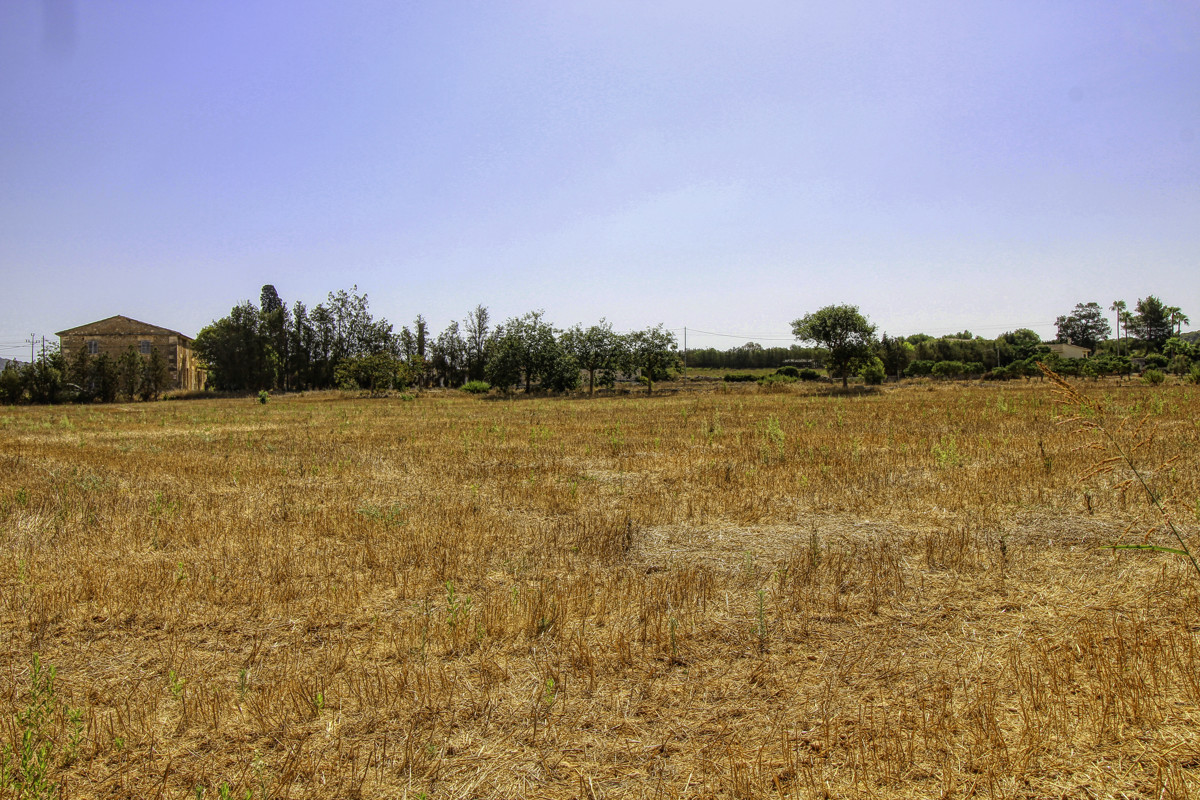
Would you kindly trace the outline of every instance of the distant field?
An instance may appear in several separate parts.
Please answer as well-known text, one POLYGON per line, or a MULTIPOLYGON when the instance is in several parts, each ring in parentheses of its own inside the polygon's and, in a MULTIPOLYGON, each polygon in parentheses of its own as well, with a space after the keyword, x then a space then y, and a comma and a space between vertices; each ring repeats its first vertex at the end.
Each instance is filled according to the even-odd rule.
MULTIPOLYGON (((841 396, 815 386, 593 398, 493 400, 430 392, 414 400, 349 398, 338 394, 86 407, 0 408, 0 749, 11 748, 5 797, 32 796, 23 732, 44 752, 48 777, 73 798, 832 797, 1185 797, 1200 790, 1200 581, 1180 557, 1099 548, 1114 541, 1140 542, 1157 523, 1143 491, 1123 471, 1081 479, 1106 455, 1061 421, 1067 411, 1046 382, 1003 385, 915 385, 841 396), (30 675, 34 654, 58 669, 54 687, 30 675)), ((1190 537, 1200 515, 1200 393, 1195 388, 1079 383, 1113 410, 1106 425, 1130 417, 1121 442, 1147 441, 1136 455, 1190 537)))
POLYGON ((763 376, 772 374, 776 372, 776 368, 747 368, 743 369, 727 368, 699 368, 690 367, 686 369, 686 378, 695 378, 704 377, 720 379, 727 374, 752 374, 758 376, 763 376))

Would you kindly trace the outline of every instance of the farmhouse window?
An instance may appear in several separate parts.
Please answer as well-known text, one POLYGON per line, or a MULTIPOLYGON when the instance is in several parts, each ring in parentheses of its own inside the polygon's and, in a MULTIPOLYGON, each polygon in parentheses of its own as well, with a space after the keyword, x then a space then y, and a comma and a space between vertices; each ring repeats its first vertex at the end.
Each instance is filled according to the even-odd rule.
POLYGON ((98 354, 99 349, 99 342, 96 340, 89 340, 87 343, 87 352, 92 355, 98 354))
POLYGON ((146 340, 139 341, 139 350, 141 354, 151 354, 151 342, 146 340))

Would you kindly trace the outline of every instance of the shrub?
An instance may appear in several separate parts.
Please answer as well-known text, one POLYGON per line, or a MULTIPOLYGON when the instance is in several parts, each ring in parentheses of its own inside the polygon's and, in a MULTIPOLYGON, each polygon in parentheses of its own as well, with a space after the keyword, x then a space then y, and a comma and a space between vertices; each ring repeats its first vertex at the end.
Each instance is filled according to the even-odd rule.
POLYGON ((1156 369, 1148 369, 1142 374, 1141 379, 1143 382, 1151 385, 1155 385, 1162 384, 1165 379, 1164 373, 1156 369))
POLYGON ((779 368, 774 374, 777 376, 789 377, 795 379, 799 379, 801 376, 800 370, 794 366, 787 365, 779 368))
POLYGON ((1001 381, 1010 380, 1020 376, 1023 370, 1019 365, 1010 365, 1008 366, 999 366, 987 372, 982 376, 983 380, 992 381, 1001 381))
POLYGON ((1150 353, 1145 358, 1145 364, 1150 368, 1160 370, 1165 369, 1169 363, 1169 359, 1165 356, 1159 353, 1150 353))
POLYGON ((1188 372, 1193 360, 1186 355, 1180 354, 1171 358, 1168 367, 1169 371, 1178 375, 1183 375, 1188 372))
POLYGON ((819 381, 821 377, 820 373, 813 369, 807 368, 799 371, 798 378, 804 381, 819 381))
POLYGON ((756 376, 749 373, 731 373, 724 375, 723 380, 726 382, 752 382, 756 380, 756 376))
POLYGON ((0 374, 0 401, 9 404, 15 404, 21 400, 25 390, 23 378, 20 370, 14 362, 9 362, 0 374))
POLYGON ((492 388, 488 382, 480 380, 473 380, 467 382, 462 385, 461 390, 471 394, 485 394, 492 388))
POLYGON ((909 364, 904 371, 905 377, 911 377, 926 376, 931 374, 935 362, 928 360, 917 360, 909 364))
POLYGON ((797 382, 797 378, 776 373, 771 375, 762 377, 758 381, 759 385, 767 389, 780 388, 797 382))
POLYGON ((870 362, 860 369, 859 374, 867 385, 879 385, 883 383, 886 377, 885 367, 879 358, 875 358, 870 362))
POLYGON ((1184 378, 1184 382, 1196 385, 1200 385, 1200 365, 1195 365, 1184 378))
POLYGON ((946 361, 940 361, 932 366, 931 373, 934 377, 941 378, 952 378, 963 375, 967 372, 967 366, 961 362, 948 360, 946 361))

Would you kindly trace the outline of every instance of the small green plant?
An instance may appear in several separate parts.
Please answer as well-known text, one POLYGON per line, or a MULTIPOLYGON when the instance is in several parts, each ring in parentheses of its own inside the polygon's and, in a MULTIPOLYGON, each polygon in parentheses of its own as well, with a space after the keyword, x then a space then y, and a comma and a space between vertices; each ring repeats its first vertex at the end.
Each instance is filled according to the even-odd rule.
MULTIPOLYGON (((17 798, 33 800, 48 799, 59 795, 58 785, 48 777, 54 758, 55 742, 48 728, 59 705, 55 687, 56 669, 53 665, 43 666, 39 654, 34 653, 31 666, 29 699, 27 705, 16 713, 15 730, 20 733, 20 746, 15 754, 9 744, 0 749, 0 790, 14 790, 17 798)), ((82 713, 66 706, 66 714, 72 725, 66 760, 73 760, 82 736, 82 713)))
POLYGON ((261 390, 257 396, 257 400, 259 404, 264 405, 268 404, 269 398, 269 392, 266 390, 261 390))
POLYGON ((84 738, 83 714, 81 709, 66 708, 66 716, 70 726, 69 738, 63 761, 64 766, 70 766, 76 760, 78 749, 84 738))
POLYGON ((474 380, 464 383, 461 388, 461 391, 471 394, 479 395, 486 394, 490 391, 491 386, 488 382, 480 380, 474 380))
POLYGON ((765 437, 769 445, 775 448, 777 455, 782 455, 786 438, 779 421, 778 418, 772 415, 768 419, 765 425, 765 437))
POLYGON ((765 615, 765 592, 762 588, 757 591, 757 632, 760 651, 765 649, 767 637, 767 629, 765 615))
POLYGON ((457 594, 454 586, 451 581, 446 581, 445 585, 447 593, 447 624, 453 630, 457 627, 461 620, 470 614, 471 602, 470 596, 460 599, 457 594))
POLYGON ((179 676, 176 671, 172 669, 168 674, 168 684, 171 694, 177 699, 182 696, 186 681, 179 676))
POLYGON ((939 442, 934 444, 931 449, 935 457, 936 463, 939 468, 946 468, 958 466, 961 461, 961 457, 958 450, 955 438, 951 436, 943 438, 939 442))
POLYGON ((1142 382, 1151 385, 1157 385, 1161 384, 1165 381, 1165 377, 1164 373, 1157 369, 1148 369, 1142 374, 1141 378, 1142 382))

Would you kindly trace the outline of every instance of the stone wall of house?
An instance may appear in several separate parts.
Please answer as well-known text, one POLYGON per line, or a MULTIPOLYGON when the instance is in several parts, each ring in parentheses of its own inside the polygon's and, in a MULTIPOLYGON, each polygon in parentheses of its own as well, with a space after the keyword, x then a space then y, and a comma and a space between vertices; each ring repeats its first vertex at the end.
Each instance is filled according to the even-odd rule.
POLYGON ((171 380, 171 389, 196 390, 204 388, 206 374, 203 369, 198 368, 191 347, 191 340, 174 332, 163 330, 138 330, 119 320, 107 320, 84 327, 84 331, 60 336, 60 348, 68 361, 81 348, 87 349, 91 355, 107 354, 111 359, 117 359, 131 346, 147 359, 153 350, 157 350, 167 365, 171 380))

